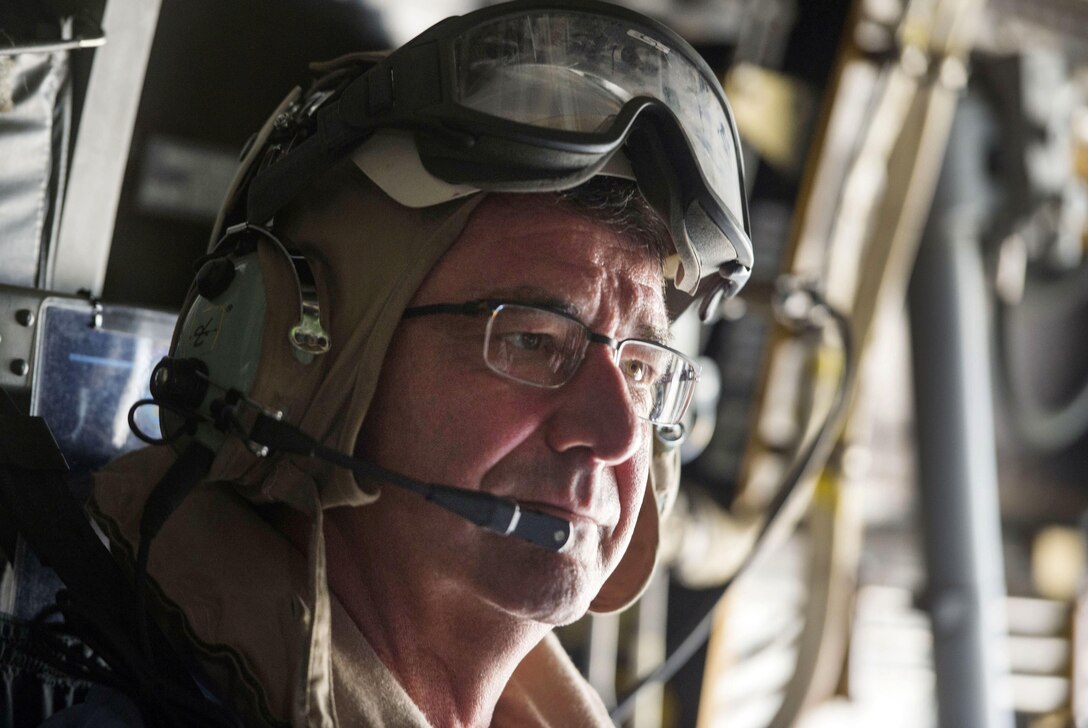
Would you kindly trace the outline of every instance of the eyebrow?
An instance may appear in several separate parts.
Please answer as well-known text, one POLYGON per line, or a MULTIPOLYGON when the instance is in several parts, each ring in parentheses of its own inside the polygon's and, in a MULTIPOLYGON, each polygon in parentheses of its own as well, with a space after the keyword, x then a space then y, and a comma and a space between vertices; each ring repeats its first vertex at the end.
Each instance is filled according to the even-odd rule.
MULTIPOLYGON (((571 301, 556 297, 551 291, 531 286, 519 286, 499 289, 482 298, 497 300, 507 300, 513 303, 539 306, 552 309, 572 317, 585 324, 580 308, 571 301)), ((635 324, 633 338, 645 340, 664 345, 672 344, 671 330, 667 327, 661 327, 649 321, 640 321, 635 324)))

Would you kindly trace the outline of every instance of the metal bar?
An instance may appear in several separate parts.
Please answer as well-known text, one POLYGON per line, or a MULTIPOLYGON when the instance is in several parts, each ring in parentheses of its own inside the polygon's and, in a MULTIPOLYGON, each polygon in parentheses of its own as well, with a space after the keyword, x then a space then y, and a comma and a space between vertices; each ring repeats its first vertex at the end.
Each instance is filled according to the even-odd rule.
POLYGON ((55 247, 50 250, 43 287, 64 292, 86 289, 97 297, 102 291, 131 138, 151 45, 158 19, 161 0, 110 0, 106 7, 102 26, 110 42, 96 51, 71 163, 59 234, 55 247))
POLYGON ((0 56, 11 56, 23 54, 50 53, 100 47, 106 43, 106 36, 102 29, 94 26, 89 34, 83 34, 70 39, 59 39, 55 41, 37 41, 0 47, 0 56))
POLYGON ((960 104, 934 204, 919 252, 909 291, 913 352, 918 443, 920 507, 929 585, 927 599, 932 623, 938 716, 940 728, 1012 728, 1013 714, 1005 699, 1008 669, 1004 613, 1005 586, 997 486, 995 434, 990 382, 985 280, 979 237, 986 194, 986 117, 970 97, 960 104))

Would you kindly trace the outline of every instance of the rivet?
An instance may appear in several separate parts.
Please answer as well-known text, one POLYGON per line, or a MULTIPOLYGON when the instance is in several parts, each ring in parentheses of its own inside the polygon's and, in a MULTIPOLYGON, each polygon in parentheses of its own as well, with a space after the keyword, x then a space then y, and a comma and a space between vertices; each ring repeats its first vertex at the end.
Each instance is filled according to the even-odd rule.
POLYGON ((33 326, 35 322, 35 315, 33 311, 29 309, 19 309, 15 314, 16 321, 21 325, 27 327, 33 326))
POLYGON ((14 359, 10 364, 10 368, 11 372, 20 377, 26 376, 29 371, 29 363, 24 359, 18 358, 20 359, 14 359))

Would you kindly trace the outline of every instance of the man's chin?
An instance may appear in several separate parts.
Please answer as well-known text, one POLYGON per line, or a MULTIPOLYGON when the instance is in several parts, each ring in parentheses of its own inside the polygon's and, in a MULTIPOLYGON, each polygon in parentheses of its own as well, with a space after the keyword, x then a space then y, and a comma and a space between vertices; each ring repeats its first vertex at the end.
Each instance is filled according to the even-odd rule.
POLYGON ((563 626, 576 621, 585 615, 593 596, 580 589, 566 589, 554 583, 539 588, 534 584, 524 584, 519 592, 514 594, 495 595, 497 604, 510 614, 519 618, 553 626, 563 626))
POLYGON ((580 618, 587 612, 590 603, 600 587, 600 580, 592 578, 585 564, 567 554, 555 554, 532 546, 519 544, 509 552, 509 558, 501 557, 502 563, 482 564, 478 577, 490 600, 499 608, 518 617, 556 626, 568 624, 580 618), (517 558, 515 552, 525 558, 517 558))

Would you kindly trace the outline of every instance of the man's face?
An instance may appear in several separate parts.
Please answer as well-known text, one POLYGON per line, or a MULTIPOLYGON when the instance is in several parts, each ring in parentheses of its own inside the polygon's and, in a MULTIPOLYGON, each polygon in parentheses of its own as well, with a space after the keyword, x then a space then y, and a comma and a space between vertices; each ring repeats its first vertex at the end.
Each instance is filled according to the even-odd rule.
MULTIPOLYGON (((385 486, 378 502, 359 510, 361 530, 386 566, 419 579, 431 598, 470 595, 521 616, 557 624, 579 618, 622 556, 631 536, 647 482, 651 445, 651 426, 636 416, 622 375, 606 346, 591 342, 581 366, 570 381, 559 389, 537 388, 501 377, 487 367, 482 354, 486 317, 439 315, 403 320, 387 353, 379 386, 363 426, 357 450, 366 459, 419 479, 514 498, 524 507, 557 515, 572 522, 572 541, 563 553, 550 552, 518 539, 493 534, 441 510, 416 495, 385 486)), ((658 259, 605 226, 572 213, 546 197, 515 195, 489 198, 478 207, 462 235, 430 273, 412 301, 412 306, 494 299, 562 308, 596 331, 615 338, 662 338, 668 329, 658 259)))

